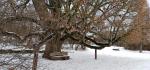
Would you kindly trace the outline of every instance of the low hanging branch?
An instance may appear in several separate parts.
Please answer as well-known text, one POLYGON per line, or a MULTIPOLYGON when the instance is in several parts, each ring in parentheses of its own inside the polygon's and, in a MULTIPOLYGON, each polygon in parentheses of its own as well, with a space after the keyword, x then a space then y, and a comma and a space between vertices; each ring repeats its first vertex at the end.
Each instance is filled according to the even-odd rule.
POLYGON ((28 38, 33 37, 40 37, 38 38, 43 39, 44 38, 42 34, 38 33, 32 33, 27 35, 23 38, 22 38, 18 35, 16 33, 10 32, 6 32, 2 31, 4 32, 0 32, 0 36, 6 36, 14 38, 19 42, 21 43, 25 42, 28 38))
POLYGON ((68 37, 71 39, 76 41, 80 41, 78 42, 89 48, 94 49, 102 49, 109 45, 110 44, 104 44, 106 45, 102 44, 104 45, 93 46, 88 44, 84 42, 79 40, 80 39, 75 39, 74 37, 70 36, 68 37))
POLYGON ((1 33, 0 31, 0 36, 5 36, 12 37, 18 40, 18 41, 22 41, 21 37, 19 36, 15 33, 10 32, 6 32, 2 31, 1 33))
POLYGON ((95 44, 99 46, 95 46, 85 43, 83 40, 72 37, 76 34, 79 34, 77 35, 83 37, 83 35, 78 32, 70 32, 72 33, 64 32, 67 34, 60 39, 63 40, 69 38, 75 41, 77 41, 81 44, 82 44, 87 47, 94 49, 102 49, 106 47, 107 46, 109 46, 109 43, 101 43, 94 40, 86 36, 84 36, 84 39, 88 41, 90 41, 95 44))
POLYGON ((6 18, 1 21, 1 25, 7 23, 9 23, 13 21, 27 21, 35 23, 38 25, 41 25, 39 23, 40 21, 36 19, 28 17, 20 16, 13 16, 15 17, 10 17, 6 18))

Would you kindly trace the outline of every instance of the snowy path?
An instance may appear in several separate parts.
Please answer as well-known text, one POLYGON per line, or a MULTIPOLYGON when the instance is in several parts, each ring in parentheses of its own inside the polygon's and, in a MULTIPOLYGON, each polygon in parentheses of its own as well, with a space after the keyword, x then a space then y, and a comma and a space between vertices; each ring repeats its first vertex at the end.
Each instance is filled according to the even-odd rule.
POLYGON ((42 59, 39 60, 39 69, 37 70, 150 70, 150 52, 138 53, 138 51, 131 51, 125 50, 122 48, 120 48, 120 51, 114 51, 113 52, 112 47, 108 47, 110 48, 106 48, 100 51, 98 51, 98 59, 96 60, 94 60, 94 50, 89 50, 89 49, 86 51, 71 51, 71 53, 69 53, 69 54, 71 58, 70 60, 64 61, 53 61, 42 59))

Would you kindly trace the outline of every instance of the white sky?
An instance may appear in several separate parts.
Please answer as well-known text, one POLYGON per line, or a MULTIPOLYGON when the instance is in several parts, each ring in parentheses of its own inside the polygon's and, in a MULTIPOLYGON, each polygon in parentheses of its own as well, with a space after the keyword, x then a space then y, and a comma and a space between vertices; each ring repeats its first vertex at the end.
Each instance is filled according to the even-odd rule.
POLYGON ((148 1, 149 8, 150 6, 150 0, 146 0, 148 1))

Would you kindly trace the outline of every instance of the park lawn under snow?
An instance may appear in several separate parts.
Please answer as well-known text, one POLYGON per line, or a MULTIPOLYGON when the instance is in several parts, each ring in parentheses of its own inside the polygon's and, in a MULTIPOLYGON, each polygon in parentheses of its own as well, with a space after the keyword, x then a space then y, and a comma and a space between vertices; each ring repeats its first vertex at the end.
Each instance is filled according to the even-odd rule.
POLYGON ((70 60, 58 61, 54 61, 43 59, 40 55, 39 57, 38 70, 150 70, 150 51, 145 51, 142 53, 137 52, 139 51, 132 51, 126 50, 123 48, 119 47, 115 47, 111 46, 113 47, 107 47, 101 50, 98 50, 98 58, 96 61, 94 58, 94 50, 92 49, 88 49, 85 51, 68 51, 71 59, 70 60), (120 50, 121 51, 117 51, 111 50, 114 48, 119 48, 120 50))

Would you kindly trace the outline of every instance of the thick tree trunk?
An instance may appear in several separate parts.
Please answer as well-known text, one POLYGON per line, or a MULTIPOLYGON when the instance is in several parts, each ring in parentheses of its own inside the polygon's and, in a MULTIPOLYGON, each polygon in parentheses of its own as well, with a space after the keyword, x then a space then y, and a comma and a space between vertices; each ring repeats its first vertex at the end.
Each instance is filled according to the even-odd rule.
POLYGON ((50 15, 48 11, 47 7, 45 3, 45 0, 32 0, 36 11, 39 16, 40 20, 46 22, 43 24, 47 24, 47 21, 51 20, 50 19, 50 15))
POLYGON ((43 56, 43 58, 47 58, 50 59, 50 53, 57 52, 61 52, 62 42, 61 40, 60 42, 60 37, 58 35, 55 37, 50 41, 46 44, 45 50, 43 56))
POLYGON ((43 58, 51 59, 50 54, 56 52, 61 52, 61 49, 63 41, 62 40, 61 42, 59 37, 54 37, 53 39, 48 42, 47 42, 43 56, 43 58))
MULTIPOLYGON (((50 17, 50 14, 47 7, 45 3, 45 0, 32 0, 36 11, 39 16, 40 20, 44 22, 45 23, 40 25, 45 25, 46 27, 49 23, 47 22, 52 21, 53 21, 54 18, 58 16, 57 15, 56 16, 57 12, 52 12, 50 17)), ((60 33, 56 33, 56 36, 46 44, 45 50, 43 56, 45 58, 51 59, 50 58, 50 53, 55 52, 60 52, 61 51, 62 41, 60 41, 61 34, 60 33)))

